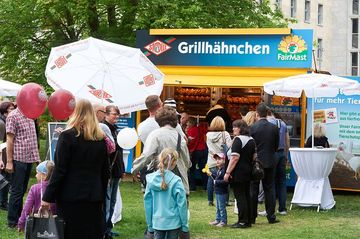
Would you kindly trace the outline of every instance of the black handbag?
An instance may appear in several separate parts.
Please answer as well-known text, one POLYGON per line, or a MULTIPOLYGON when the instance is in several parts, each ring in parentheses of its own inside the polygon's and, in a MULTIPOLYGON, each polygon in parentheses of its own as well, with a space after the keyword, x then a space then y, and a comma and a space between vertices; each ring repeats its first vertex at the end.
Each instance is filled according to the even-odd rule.
POLYGON ((29 216, 26 221, 25 230, 25 239, 51 238, 52 239, 64 239, 64 229, 65 225, 64 221, 60 218, 56 216, 49 214, 49 216, 48 217, 38 216, 37 217, 33 216, 29 216))
POLYGON ((263 179, 264 177, 264 170, 262 164, 257 158, 257 154, 255 152, 252 164, 251 176, 251 180, 254 181, 259 181, 263 179))

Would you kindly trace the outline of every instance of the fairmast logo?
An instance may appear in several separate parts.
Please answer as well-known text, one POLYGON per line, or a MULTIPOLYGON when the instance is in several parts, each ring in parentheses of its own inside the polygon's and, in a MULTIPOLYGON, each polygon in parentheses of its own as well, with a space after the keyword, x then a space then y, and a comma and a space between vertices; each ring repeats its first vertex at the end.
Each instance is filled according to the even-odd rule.
POLYGON ((278 46, 278 52, 277 57, 278 61, 306 61, 307 59, 307 46, 305 42, 302 38, 300 35, 300 37, 296 35, 291 35, 289 36, 283 37, 281 41, 278 46))
POLYGON ((176 40, 176 38, 172 37, 170 37, 166 39, 163 41, 157 40, 151 43, 144 47, 147 51, 144 52, 145 55, 148 56, 152 53, 158 56, 159 55, 171 49, 171 46, 167 45, 169 44, 176 40))

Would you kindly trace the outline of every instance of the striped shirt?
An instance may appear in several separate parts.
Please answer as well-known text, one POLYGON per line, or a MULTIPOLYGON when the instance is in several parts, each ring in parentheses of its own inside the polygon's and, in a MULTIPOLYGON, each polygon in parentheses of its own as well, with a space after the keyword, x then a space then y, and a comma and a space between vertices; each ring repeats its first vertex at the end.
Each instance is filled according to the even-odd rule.
POLYGON ((14 140, 13 159, 20 162, 27 163, 39 162, 40 158, 38 149, 37 138, 34 120, 28 118, 22 114, 18 108, 10 113, 6 119, 6 132, 14 135, 14 140))

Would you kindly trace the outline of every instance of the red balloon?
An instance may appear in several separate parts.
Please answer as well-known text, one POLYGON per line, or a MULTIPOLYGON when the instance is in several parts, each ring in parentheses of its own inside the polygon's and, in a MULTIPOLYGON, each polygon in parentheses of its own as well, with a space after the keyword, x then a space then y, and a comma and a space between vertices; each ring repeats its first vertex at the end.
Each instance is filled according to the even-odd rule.
POLYGON ((57 120, 62 120, 66 119, 73 113, 75 106, 75 99, 72 93, 66 90, 62 89, 59 89, 54 92, 51 95, 48 102, 48 108, 53 117, 57 120))
POLYGON ((25 83, 20 90, 17 95, 16 102, 19 109, 25 116, 29 118, 34 119, 38 118, 44 111, 46 107, 47 99, 47 95, 44 90, 41 86, 35 83, 25 83))

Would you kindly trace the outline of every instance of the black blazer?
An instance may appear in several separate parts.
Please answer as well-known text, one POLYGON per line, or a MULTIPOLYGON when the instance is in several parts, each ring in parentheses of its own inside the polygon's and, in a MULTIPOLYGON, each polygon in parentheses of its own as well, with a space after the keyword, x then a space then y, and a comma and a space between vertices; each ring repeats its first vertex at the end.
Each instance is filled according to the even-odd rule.
POLYGON ((279 144, 279 131, 278 127, 271 123, 266 120, 268 119, 261 119, 256 122, 251 126, 250 131, 251 136, 255 139, 257 150, 258 159, 262 162, 264 168, 274 168, 276 161, 276 152, 278 148, 279 144))
POLYGON ((251 181, 251 173, 253 158, 253 156, 255 152, 255 141, 253 140, 249 140, 243 147, 242 142, 238 137, 235 137, 231 150, 233 154, 239 154, 239 159, 234 169, 231 174, 232 177, 230 182, 233 183, 242 183, 251 181))
POLYGON ((123 150, 119 145, 117 142, 117 137, 118 129, 116 125, 112 125, 105 120, 102 122, 108 126, 115 141, 116 149, 116 151, 111 154, 110 153, 109 160, 110 158, 111 177, 114 178, 122 178, 122 177, 125 172, 125 168, 123 158, 123 150))
MULTIPOLYGON (((329 139, 325 136, 320 136, 322 137, 314 137, 314 144, 315 148, 317 146, 321 146, 325 148, 329 148, 330 146, 328 140, 329 139)), ((305 146, 307 148, 311 148, 312 146, 312 134, 307 140, 305 146)))
POLYGON ((97 141, 88 141, 84 139, 82 134, 76 138, 76 130, 72 128, 61 133, 58 140, 55 155, 55 167, 51 178, 42 199, 48 202, 60 201, 67 202, 100 202, 104 200, 109 174, 109 162, 107 154, 107 150, 105 140, 97 141))

